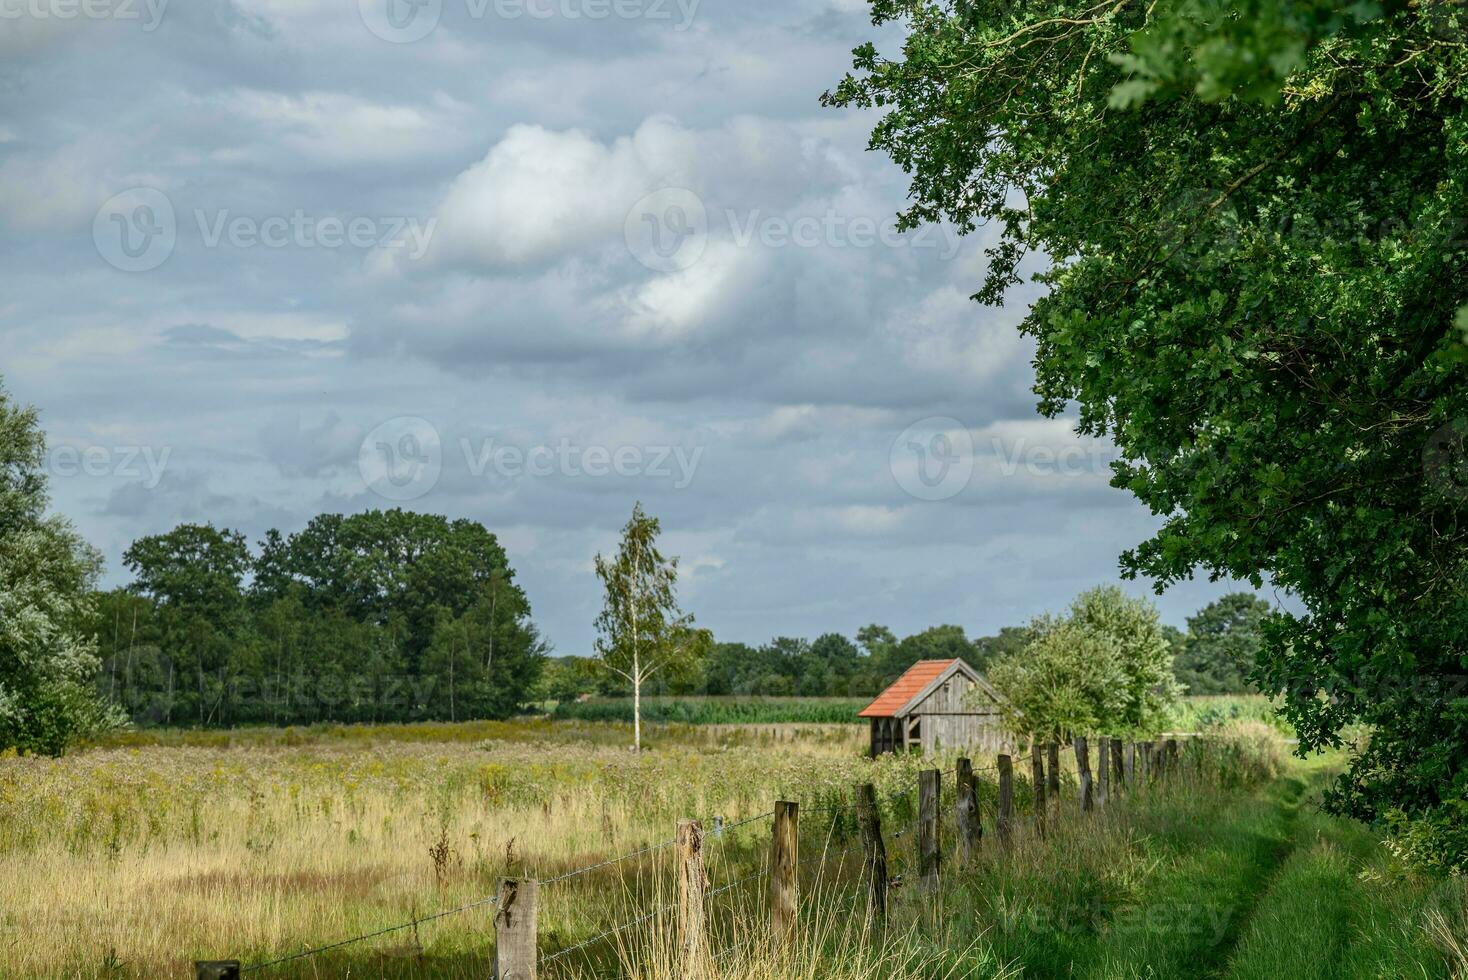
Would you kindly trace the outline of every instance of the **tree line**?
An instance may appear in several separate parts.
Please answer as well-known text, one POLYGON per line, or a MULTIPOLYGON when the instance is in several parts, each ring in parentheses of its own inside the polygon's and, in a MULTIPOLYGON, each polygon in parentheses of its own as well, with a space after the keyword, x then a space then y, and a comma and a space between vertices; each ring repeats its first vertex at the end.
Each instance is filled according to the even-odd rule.
MULTIPOLYGON (((706 656, 684 669, 649 681, 643 693, 670 696, 874 697, 919 660, 960 658, 983 673, 1000 660, 1025 650, 1053 623, 1049 616, 1027 625, 1003 627, 992 635, 970 637, 961 625, 939 625, 899 638, 889 627, 875 623, 857 630, 853 638, 833 631, 810 639, 780 636, 758 646, 740 642, 712 642, 706 656)), ((1262 641, 1261 626, 1273 607, 1250 592, 1233 592, 1213 601, 1188 619, 1186 631, 1161 622, 1155 628, 1167 651, 1172 674, 1185 694, 1258 693, 1247 678, 1262 641)), ((591 695, 613 697, 627 694, 626 681, 603 670, 596 657, 565 656, 548 659, 540 692, 543 699, 564 701, 591 695)))
POLYGON ((103 663, 97 681, 108 699, 125 707, 135 723, 208 727, 255 723, 366 722, 507 717, 529 699, 538 682, 546 648, 530 618, 530 606, 496 537, 477 522, 396 510, 320 515, 294 535, 268 532, 253 551, 240 533, 193 523, 138 540, 124 554, 123 563, 134 576, 130 585, 97 595, 89 625, 103 663))

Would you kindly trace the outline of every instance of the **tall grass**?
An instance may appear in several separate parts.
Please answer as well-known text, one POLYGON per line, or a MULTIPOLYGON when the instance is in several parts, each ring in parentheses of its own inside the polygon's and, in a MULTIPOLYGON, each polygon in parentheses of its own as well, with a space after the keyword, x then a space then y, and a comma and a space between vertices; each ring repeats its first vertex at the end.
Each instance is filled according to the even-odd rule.
MULTIPOLYGON (((561 738, 592 724, 533 722, 481 741, 390 740, 391 729, 315 730, 222 745, 144 745, 98 749, 65 759, 0 759, 0 977, 184 977, 193 958, 238 957, 249 963, 414 920, 492 895, 498 876, 548 878, 669 840, 677 818, 757 818, 707 841, 711 887, 735 886, 710 899, 712 980, 851 978, 1222 976, 1288 976, 1287 937, 1319 910, 1310 899, 1341 895, 1335 946, 1384 976, 1447 976, 1442 950, 1467 936, 1461 890, 1448 894, 1394 867, 1368 835, 1341 838, 1317 861, 1314 841, 1340 825, 1309 813, 1306 776, 1284 777, 1278 739, 1260 725, 1234 725, 1190 751, 1172 779, 1128 790, 1095 814, 1077 813, 1072 776, 1040 835, 1023 766, 1017 768, 1015 833, 1007 849, 993 844, 995 785, 985 773, 980 806, 988 835, 977 859, 963 868, 953 859, 953 785, 944 777, 945 862, 938 917, 914 886, 914 788, 919 768, 950 768, 951 756, 860 758, 858 738, 833 738, 832 726, 678 727, 640 756, 624 750, 618 725, 605 740, 561 738), (801 927, 794 948, 776 952, 765 933, 770 803, 777 798, 801 800, 801 927), (877 783, 894 884, 886 928, 868 931, 851 789, 866 780, 877 783)), ((578 944, 670 902, 674 853, 662 847, 541 889, 540 942, 544 955, 575 949, 542 972, 548 977, 627 975, 651 980, 681 980, 678 948, 668 912, 580 949, 578 944)), ((257 975, 298 980, 339 977, 482 978, 492 971, 492 908, 482 907, 270 969, 257 975)))

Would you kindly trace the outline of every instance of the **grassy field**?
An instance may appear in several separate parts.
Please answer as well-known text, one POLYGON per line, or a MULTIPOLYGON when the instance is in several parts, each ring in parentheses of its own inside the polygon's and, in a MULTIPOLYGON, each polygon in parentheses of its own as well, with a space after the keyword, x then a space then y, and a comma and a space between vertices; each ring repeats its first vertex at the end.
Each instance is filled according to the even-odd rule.
MULTIPOLYGON (((887 800, 883 813, 897 886, 887 930, 865 933, 849 787, 872 780, 884 796, 911 790, 920 767, 949 767, 951 759, 861 758, 862 730, 849 726, 651 726, 649 752, 630 754, 627 728, 613 723, 530 721, 449 726, 323 726, 300 730, 131 735, 65 759, 0 759, 0 977, 185 977, 192 958, 237 957, 249 964, 424 917, 484 899, 500 874, 548 878, 668 840, 679 817, 758 818, 777 797, 802 801, 801 848, 806 915, 795 954, 772 959, 760 937, 764 883, 759 877, 719 894, 711 910, 719 977, 1242 977, 1449 977, 1468 938, 1462 886, 1417 878, 1395 867, 1367 830, 1317 815, 1310 802, 1330 763, 1283 763, 1276 735, 1258 724, 1235 726, 1231 750, 1198 754, 1203 771, 1133 793, 1098 814, 1076 814, 1072 787, 1043 840, 1026 817, 1008 852, 992 846, 994 785, 986 773, 980 806, 991 835, 978 862, 945 873, 939 924, 926 917, 912 883, 913 794, 887 800)), ((253 974, 264 977, 482 978, 491 972, 492 908, 480 907, 253 974)), ((672 852, 665 848, 543 888, 540 933, 546 956, 663 905, 671 895, 672 852)), ((675 977, 667 916, 655 914, 636 927, 551 963, 546 976, 604 976, 633 959, 637 976, 675 977)), ((756 819, 709 842, 709 874, 716 888, 760 872, 768 850, 768 821, 756 819)), ((1020 779, 1017 806, 1029 809, 1028 783, 1020 779)))
MULTIPOLYGON (((724 697, 659 697, 644 699, 642 705, 644 721, 656 723, 707 724, 866 724, 856 715, 871 702, 871 698, 724 697)), ((630 698, 597 698, 582 702, 563 702, 555 706, 553 715, 556 719, 630 723, 634 714, 630 698)))

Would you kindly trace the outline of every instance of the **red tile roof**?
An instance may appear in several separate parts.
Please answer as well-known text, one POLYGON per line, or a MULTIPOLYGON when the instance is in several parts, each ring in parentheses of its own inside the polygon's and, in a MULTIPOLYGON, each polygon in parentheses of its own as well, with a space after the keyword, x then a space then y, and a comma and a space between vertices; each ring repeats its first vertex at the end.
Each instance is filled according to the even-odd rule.
POLYGON ((892 717, 919 693, 955 663, 954 659, 944 660, 928 660, 918 661, 866 708, 859 712, 859 717, 867 718, 878 717, 892 717))

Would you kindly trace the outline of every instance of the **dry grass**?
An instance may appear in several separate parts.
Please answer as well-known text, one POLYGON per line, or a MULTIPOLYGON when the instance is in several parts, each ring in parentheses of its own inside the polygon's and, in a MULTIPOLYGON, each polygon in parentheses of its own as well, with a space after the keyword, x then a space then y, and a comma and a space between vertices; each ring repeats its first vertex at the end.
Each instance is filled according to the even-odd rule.
MULTIPOLYGON (((222 747, 173 744, 93 749, 64 759, 0 759, 0 977, 185 976, 192 958, 265 958, 399 923, 492 895, 497 876, 522 874, 545 878, 670 838, 677 818, 722 815, 730 822, 766 811, 777 797, 814 803, 837 800, 856 781, 873 780, 883 793, 915 785, 917 768, 934 760, 859 758, 860 731, 776 726, 754 732, 712 727, 653 733, 654 750, 639 756, 607 743, 620 729, 596 725, 597 739, 586 738, 585 725, 529 722, 506 737, 477 742, 397 740, 390 730, 237 733, 222 747)), ((491 909, 478 909, 400 932, 337 957, 370 975, 480 976, 491 933, 491 909)), ((645 906, 671 853, 664 851, 544 890, 541 935, 548 950, 569 945, 645 906)), ((763 860, 764 836, 733 832, 714 874, 727 881, 763 860)), ((327 976, 295 968, 271 975, 327 976)))

